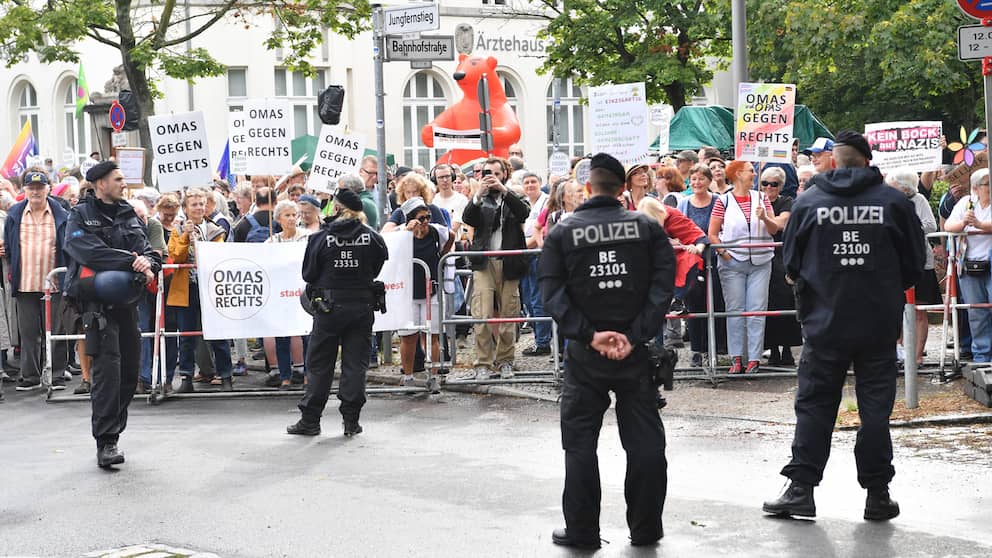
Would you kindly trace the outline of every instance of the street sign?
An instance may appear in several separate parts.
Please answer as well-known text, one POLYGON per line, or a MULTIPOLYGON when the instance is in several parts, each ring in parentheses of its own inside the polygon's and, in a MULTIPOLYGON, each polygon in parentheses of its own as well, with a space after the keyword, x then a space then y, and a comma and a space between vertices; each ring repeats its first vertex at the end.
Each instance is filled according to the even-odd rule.
POLYGON ((421 4, 387 8, 383 9, 383 34, 388 35, 395 35, 438 30, 440 26, 438 4, 421 4))
POLYGON ((112 147, 127 147, 127 134, 123 132, 113 132, 111 135, 112 147))
POLYGON ((124 126, 126 119, 126 114, 122 105, 116 100, 114 99, 109 110, 109 118, 111 125, 115 132, 121 132, 124 126))
POLYGON ((992 56, 992 27, 980 25, 972 25, 958 27, 958 58, 963 61, 972 60, 980 60, 985 57, 992 56))
POLYGON ((957 3, 962 12, 977 19, 989 18, 992 17, 992 1, 988 0, 957 0, 957 3))
POLYGON ((450 35, 437 36, 422 36, 417 39, 407 40, 397 36, 386 36, 385 41, 385 56, 388 61, 407 60, 454 60, 455 51, 454 44, 454 37, 450 35))
POLYGON ((433 66, 432 60, 410 60, 410 69, 431 69, 433 66))

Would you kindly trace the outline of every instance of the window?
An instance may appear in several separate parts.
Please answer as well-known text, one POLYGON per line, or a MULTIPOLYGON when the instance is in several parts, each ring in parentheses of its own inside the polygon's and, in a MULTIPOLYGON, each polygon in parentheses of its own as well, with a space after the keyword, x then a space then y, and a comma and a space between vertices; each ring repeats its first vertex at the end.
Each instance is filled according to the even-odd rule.
POLYGON ((326 87, 327 74, 328 70, 324 68, 317 68, 315 76, 311 78, 298 71, 290 71, 284 68, 276 68, 274 72, 275 96, 282 98, 286 98, 291 101, 295 136, 312 135, 317 135, 322 124, 318 115, 317 95, 326 87))
MULTIPOLYGON (((63 136, 65 140, 65 146, 66 152, 71 151, 74 155, 74 163, 77 164, 91 153, 89 135, 89 123, 84 112, 77 119, 76 114, 76 79, 66 80, 64 87, 63 119, 64 125, 63 136)), ((62 160, 59 164, 65 164, 69 161, 62 160)))
POLYGON ((247 93, 246 68, 229 68, 227 72, 228 97, 247 97, 247 93))
POLYGON ((518 103, 518 91, 520 88, 517 81, 509 74, 502 72, 497 72, 507 98, 507 102, 519 119, 522 116, 519 114, 518 103))
POLYGON ((417 73, 408 80, 403 93, 404 151, 404 165, 412 167, 418 165, 430 168, 434 165, 437 158, 444 154, 447 150, 428 148, 422 145, 420 139, 421 129, 443 112, 448 105, 448 101, 441 83, 433 73, 423 71, 417 73))
POLYGON ((506 0, 482 0, 483 5, 506 5, 506 0))
POLYGON ((35 89, 29 82, 24 82, 17 93, 17 126, 16 135, 27 121, 31 121, 31 129, 35 139, 36 150, 41 153, 40 136, 38 96, 35 89))
POLYGON ((569 78, 563 81, 557 79, 552 81, 547 90, 547 101, 546 110, 548 130, 548 154, 553 153, 555 123, 554 118, 554 96, 556 84, 561 83, 560 98, 560 116, 558 124, 559 134, 559 150, 573 156, 581 156, 585 155, 584 121, 583 108, 580 103, 582 96, 581 89, 569 78))

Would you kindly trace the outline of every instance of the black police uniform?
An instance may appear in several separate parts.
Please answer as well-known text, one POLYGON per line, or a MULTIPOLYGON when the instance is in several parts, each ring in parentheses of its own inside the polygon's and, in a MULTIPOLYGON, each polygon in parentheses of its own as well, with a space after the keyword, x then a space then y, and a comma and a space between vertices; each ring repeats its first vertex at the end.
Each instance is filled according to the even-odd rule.
POLYGON ((656 404, 656 394, 646 343, 654 338, 670 305, 674 284, 675 261, 670 241, 658 223, 642 214, 626 211, 616 199, 598 195, 580 206, 570 218, 556 225, 548 235, 539 263, 539 277, 546 311, 554 318, 567 341, 564 380, 560 404, 562 443, 565 454, 565 479, 563 509, 568 537, 578 546, 599 546, 600 482, 596 450, 603 416, 610 405, 609 390, 615 391, 618 426, 628 462, 625 490, 628 524, 632 542, 652 543, 663 535, 662 514, 667 487, 664 428, 656 404), (608 360, 589 346, 595 331, 623 332, 635 349, 624 361, 608 360))
POLYGON ((107 306, 88 300, 80 288, 80 273, 83 267, 97 272, 110 270, 131 271, 135 258, 134 253, 145 257, 152 263, 152 272, 157 274, 162 265, 162 258, 149 244, 145 227, 129 203, 122 200, 112 204, 104 204, 91 192, 74 207, 68 218, 64 251, 69 256, 65 295, 82 315, 95 319, 91 326, 99 328, 97 344, 88 336, 87 354, 93 357, 91 402, 92 406, 92 434, 99 448, 116 443, 127 424, 128 406, 135 392, 140 369, 140 336, 135 305, 107 306))
POLYGON ((848 367, 853 361, 861 425, 854 450, 859 482, 863 488, 886 488, 894 475, 889 420, 895 397, 897 373, 895 347, 900 335, 905 302, 904 291, 914 285, 923 271, 925 257, 922 227, 913 206, 902 192, 884 185, 880 171, 876 167, 840 169, 817 175, 810 181, 816 188, 808 189, 796 200, 784 235, 784 259, 788 277, 796 283, 797 309, 806 340, 798 372, 798 388, 795 405, 797 421, 791 461, 780 473, 796 482, 816 486, 822 478, 848 367))
MULTIPOLYGON (((385 243, 378 233, 358 220, 336 217, 324 223, 319 231, 310 236, 301 271, 310 293, 322 300, 313 305, 314 320, 307 353, 308 383, 305 394, 298 406, 302 413, 302 424, 318 425, 330 392, 339 345, 341 349, 341 374, 338 396, 347 434, 349 425, 356 425, 365 399, 366 374, 371 350, 371 331, 375 298, 371 285, 388 257, 385 243)), ((300 433, 319 434, 317 428, 313 431, 300 433)))

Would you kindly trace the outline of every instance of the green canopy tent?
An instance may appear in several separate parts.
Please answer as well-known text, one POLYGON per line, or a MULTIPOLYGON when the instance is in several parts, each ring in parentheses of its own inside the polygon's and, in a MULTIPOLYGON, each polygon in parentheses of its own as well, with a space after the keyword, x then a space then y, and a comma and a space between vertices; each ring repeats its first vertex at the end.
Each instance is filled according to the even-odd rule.
MULTIPOLYGON (((670 124, 670 151, 675 152, 683 150, 697 150, 704 145, 713 146, 726 153, 733 153, 735 120, 732 110, 722 106, 685 106, 677 113, 670 124)), ((800 150, 809 147, 817 137, 833 137, 832 133, 822 123, 805 105, 796 105, 794 116, 794 135, 800 139, 800 150)), ((657 151, 659 144, 657 138, 651 146, 652 151, 657 151)))
MULTIPOLYGON (((318 139, 316 136, 308 135, 303 135, 295 138, 291 142, 291 153, 293 161, 297 161, 301 157, 306 155, 307 157, 300 166, 304 171, 309 172, 314 160, 318 139)), ((391 167, 395 165, 395 158, 393 154, 387 154, 387 166, 391 167)), ((372 149, 365 149, 364 156, 377 155, 376 151, 372 149)))

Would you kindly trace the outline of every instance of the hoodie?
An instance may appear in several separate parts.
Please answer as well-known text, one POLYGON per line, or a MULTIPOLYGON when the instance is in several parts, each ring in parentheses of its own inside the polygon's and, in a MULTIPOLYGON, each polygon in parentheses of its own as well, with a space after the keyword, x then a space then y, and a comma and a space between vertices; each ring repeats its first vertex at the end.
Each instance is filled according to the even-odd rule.
POLYGON ((901 332, 905 290, 915 285, 924 270, 925 254, 922 227, 912 204, 902 192, 884 185, 880 171, 876 167, 838 169, 813 176, 811 183, 816 187, 806 190, 795 202, 785 233, 783 254, 787 273, 795 282, 799 297, 797 307, 807 342, 814 346, 847 346, 856 349, 894 347, 901 332))
POLYGON ((382 237, 373 229, 353 218, 347 219, 332 217, 324 222, 320 229, 310 236, 304 258, 302 270, 303 279, 311 286, 325 289, 367 291, 388 257, 388 252, 382 237))

